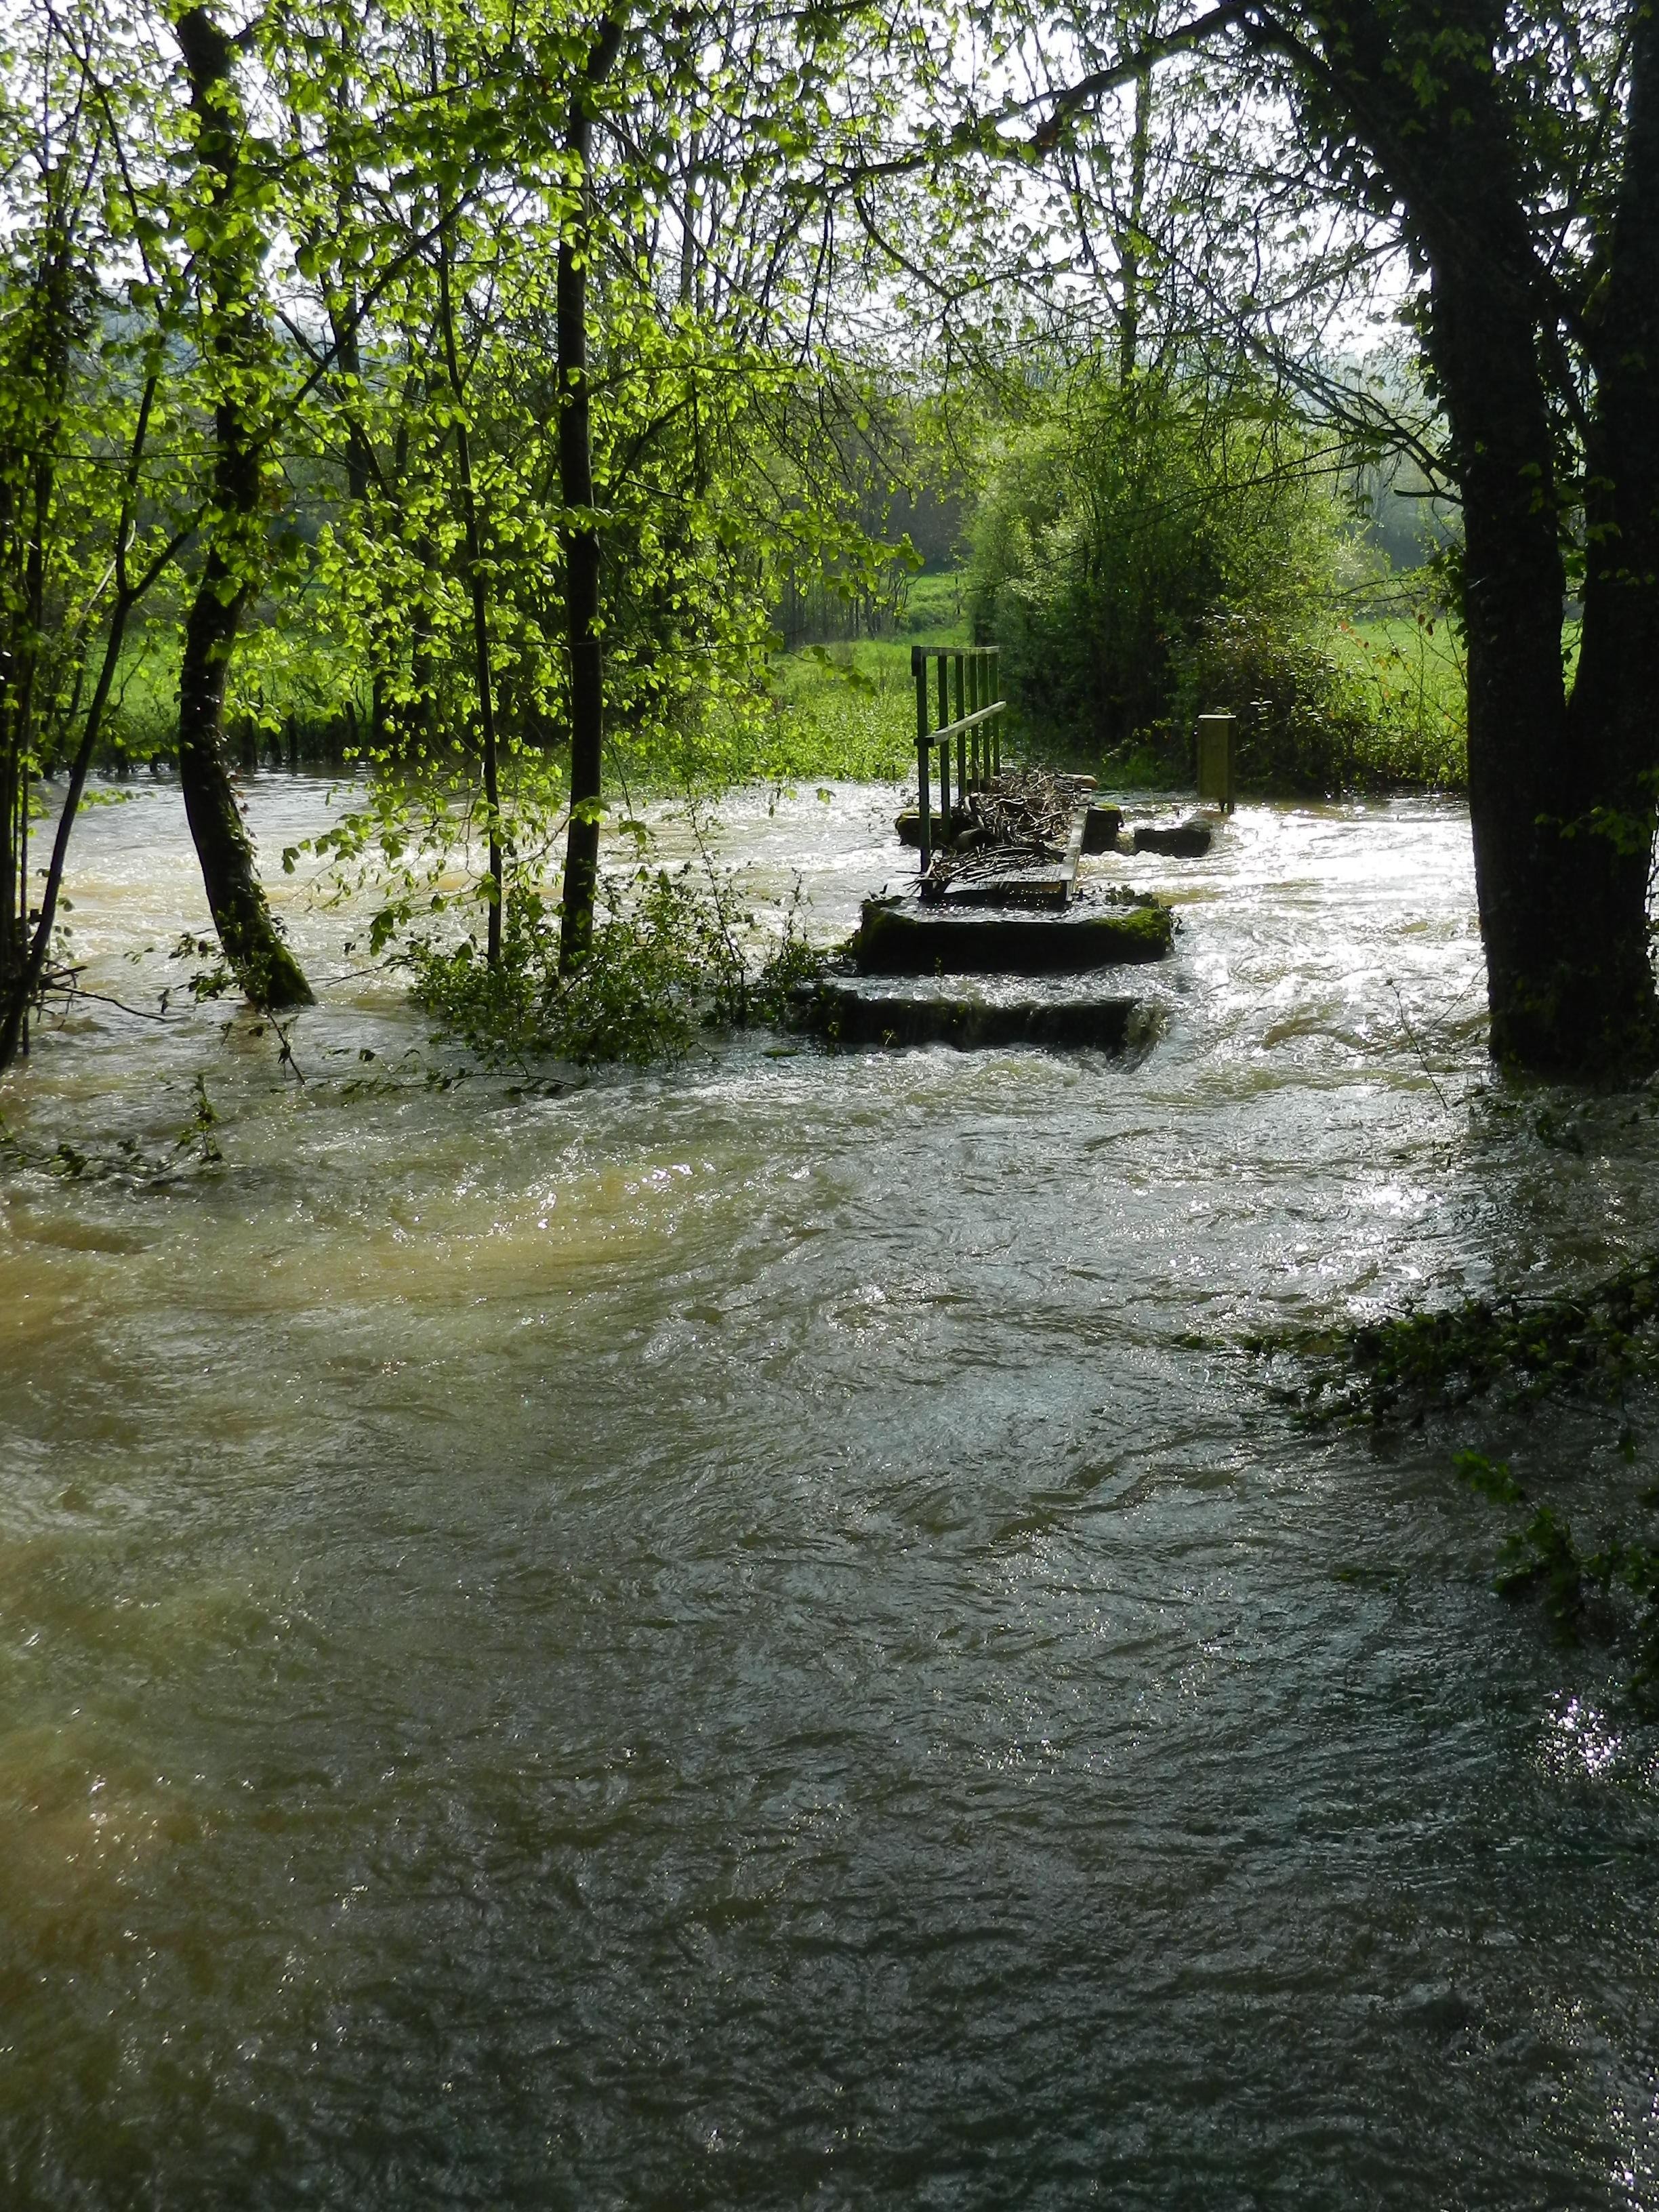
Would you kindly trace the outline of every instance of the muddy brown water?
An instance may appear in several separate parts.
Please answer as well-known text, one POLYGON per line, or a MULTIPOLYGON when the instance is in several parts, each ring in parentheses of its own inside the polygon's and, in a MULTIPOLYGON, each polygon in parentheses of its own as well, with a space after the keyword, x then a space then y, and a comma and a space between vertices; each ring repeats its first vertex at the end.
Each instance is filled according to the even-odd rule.
MULTIPOLYGON (((6 2206, 1579 2207, 1655 2204, 1656 1741, 1622 1716, 1606 1653, 1561 1650, 1490 1589, 1498 1522, 1449 1472, 1459 1441, 1510 1450, 1526 1480, 1590 1493, 1614 1462, 1612 1424, 1583 1413, 1372 1443, 1293 1430, 1236 1343, 1249 1329, 1592 1269, 1656 1237, 1656 1133, 1643 1102, 1486 1097, 1466 817, 1449 803, 1242 810, 1206 861, 1115 860, 1117 879, 1177 888, 1184 929, 1157 981, 1163 1036, 1139 1055, 819 1052, 767 1033, 717 1040, 677 1070, 603 1073, 550 1096, 495 1077, 430 1085, 458 1065, 297 878, 278 891, 324 1002, 295 1025, 295 1083, 249 1018, 210 1004, 158 1025, 85 1001, 0 1100, 15 1139, 0 1193, 0 2192, 6 2206), (223 1164, 186 1141, 202 1083, 223 1164)), ((94 988, 140 1007, 186 971, 166 952, 204 921, 174 792, 147 787, 78 833, 72 921, 94 988)), ((773 894, 799 873, 823 934, 903 865, 888 834, 895 793, 845 787, 730 805, 723 844, 773 894)), ((266 860, 325 818, 326 786, 267 777, 248 789, 266 860)))

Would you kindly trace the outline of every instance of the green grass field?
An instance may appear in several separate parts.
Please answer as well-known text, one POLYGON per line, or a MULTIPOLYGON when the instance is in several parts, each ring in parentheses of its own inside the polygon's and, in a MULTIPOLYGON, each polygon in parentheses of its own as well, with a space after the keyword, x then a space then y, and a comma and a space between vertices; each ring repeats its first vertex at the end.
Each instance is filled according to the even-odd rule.
POLYGON ((916 577, 911 586, 899 635, 817 647, 777 656, 771 666, 777 705, 758 772, 785 779, 821 776, 848 780, 900 779, 915 769, 915 693, 909 662, 912 645, 967 645, 970 641, 959 574, 916 577))
POLYGON ((1467 782, 1465 665, 1462 645, 1445 618, 1401 617, 1376 617, 1341 624, 1336 637, 1337 659, 1374 697, 1379 735, 1384 745, 1398 753, 1408 773, 1449 787, 1461 787, 1467 782))
MULTIPOLYGON (((715 755, 720 772, 778 781, 901 779, 915 771, 915 706, 909 655, 912 644, 964 645, 970 641, 961 576, 949 574, 916 578, 896 636, 815 647, 775 656, 769 665, 771 699, 757 722, 750 717, 732 750, 715 755)), ((1466 781, 1463 662, 1459 645, 1445 621, 1392 617, 1345 623, 1335 633, 1335 657, 1371 708, 1381 776, 1456 789, 1466 781)), ((122 672, 113 733, 126 757, 140 760, 170 749, 176 710, 176 632, 162 625, 129 654, 122 672)), ((341 690, 340 672, 314 645, 301 653, 274 653, 263 640, 256 680, 279 726, 290 712, 305 726, 324 716, 341 690)), ((649 762, 619 760, 629 784, 651 785, 649 762)))

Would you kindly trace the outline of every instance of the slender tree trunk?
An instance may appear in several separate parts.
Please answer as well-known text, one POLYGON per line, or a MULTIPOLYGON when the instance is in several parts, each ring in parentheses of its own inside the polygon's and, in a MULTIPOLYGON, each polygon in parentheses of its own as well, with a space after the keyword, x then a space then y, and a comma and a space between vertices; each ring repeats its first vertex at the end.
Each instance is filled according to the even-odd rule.
MULTIPOLYGON (((37 684, 46 629, 47 555, 56 485, 56 464, 69 374, 72 315, 71 216, 64 209, 67 171, 62 162, 46 179, 47 224, 39 266, 25 312, 20 355, 8 366, 12 384, 0 508, 0 592, 3 592, 3 651, 0 651, 0 1002, 8 1005, 27 963, 30 948, 28 803, 37 684)), ((23 991, 21 1024, 0 1067, 27 1038, 27 993, 23 991)))
POLYGON ((1127 217, 1116 239, 1121 290, 1119 331, 1119 382, 1127 387, 1138 364, 1142 273, 1141 249, 1149 160, 1152 82, 1149 65, 1137 72, 1134 82, 1134 112, 1130 149, 1130 198, 1127 217))
POLYGON ((0 993, 0 1073, 3 1073, 26 1045, 27 1012, 40 988, 67 860, 68 845, 105 717, 124 646, 128 621, 137 594, 124 591, 116 598, 99 677, 70 769, 43 885, 40 905, 26 954, 19 968, 0 993))
MULTIPOLYGON (((369 496, 377 479, 374 453, 362 420, 360 382, 362 374, 359 303, 353 289, 342 293, 330 289, 328 306, 333 347, 343 389, 342 410, 345 426, 344 465, 348 499, 362 515, 370 516, 369 496)), ((386 742, 389 721, 385 669, 378 662, 371 671, 368 741, 372 752, 380 750, 386 742)), ((349 742, 355 750, 356 740, 355 711, 348 702, 345 712, 351 732, 349 742)), ((347 219, 343 206, 338 218, 343 228, 347 219)))
POLYGON ((562 497, 567 509, 587 511, 562 530, 568 643, 571 747, 570 805, 562 903, 561 969, 568 974, 585 958, 592 944, 598 873, 599 831, 603 768, 603 672, 599 617, 601 549, 591 514, 593 501, 586 340, 586 289, 590 232, 588 182, 592 130, 589 96, 607 75, 621 44, 623 19, 605 20, 573 98, 567 145, 580 194, 579 212, 563 226, 557 264, 559 452, 562 497))
POLYGON ((454 326, 447 231, 440 240, 440 315, 447 369, 455 414, 454 428, 465 534, 465 566, 472 621, 475 672, 480 722, 483 780, 487 817, 489 890, 487 927, 487 961, 491 969, 500 965, 504 888, 497 748, 486 580, 454 326))
MULTIPOLYGON (((26 747, 16 710, 17 609, 0 605, 0 994, 8 990, 21 968, 27 941, 27 828, 26 747)), ((0 590, 11 600, 8 575, 14 531, 10 486, 0 480, 0 590)))
POLYGON ((362 373, 359 334, 360 316, 357 299, 350 289, 343 294, 331 290, 328 304, 334 356, 344 390, 343 408, 346 434, 345 465, 348 499, 359 507, 367 501, 374 471, 374 455, 362 423, 358 388, 362 373))
POLYGON ((689 309, 693 306, 694 284, 699 259, 699 244, 694 196, 696 189, 701 156, 701 133, 694 129, 689 136, 684 185, 684 196, 679 213, 681 249, 678 290, 680 307, 689 309))
POLYGON ((234 47, 207 8, 197 7, 176 23, 197 123, 197 162, 212 174, 211 211, 216 234, 201 251, 210 349, 221 380, 214 421, 216 523, 185 623, 179 687, 179 768, 186 811, 212 917, 231 971, 252 1003, 273 1009, 310 1004, 313 994, 269 909, 225 757, 224 702, 231 653, 258 574, 262 550, 260 459, 244 397, 245 386, 259 372, 261 353, 248 254, 239 234, 251 218, 239 195, 241 165, 240 113, 232 79, 234 47))
POLYGON ((143 462, 160 372, 152 369, 143 387, 127 455, 122 497, 115 527, 113 564, 115 592, 100 670, 73 761, 44 877, 40 908, 30 933, 26 924, 21 962, 10 975, 0 978, 0 1073, 27 1044, 28 1011, 41 987, 66 864, 70 839, 112 691, 132 611, 173 562, 191 533, 188 524, 159 549, 137 576, 130 566, 143 462))

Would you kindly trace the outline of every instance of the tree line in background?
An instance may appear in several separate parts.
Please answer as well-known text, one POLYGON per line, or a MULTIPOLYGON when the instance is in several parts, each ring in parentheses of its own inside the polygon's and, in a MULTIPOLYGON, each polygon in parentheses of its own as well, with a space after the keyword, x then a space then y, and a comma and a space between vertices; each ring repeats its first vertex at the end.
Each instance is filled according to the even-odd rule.
POLYGON ((1646 691, 1659 619, 1659 33, 1630 0, 1557 9, 1451 0, 890 10, 878 4, 586 9, 558 3, 133 7, 26 0, 0 52, 0 141, 8 213, 0 319, 0 1065, 47 975, 66 846, 87 775, 163 663, 177 767, 228 980, 260 1006, 303 1004, 310 990, 269 910, 232 781, 236 730, 274 722, 303 678, 382 775, 335 854, 392 869, 386 927, 408 923, 428 881, 413 857, 474 840, 480 960, 495 968, 562 848, 554 957, 569 974, 593 942, 605 759, 706 784, 744 774, 769 711, 774 626, 834 604, 867 626, 891 619, 916 556, 902 527, 969 494, 972 619, 1001 644, 1030 726, 1109 752, 1170 750, 1196 706, 1245 709, 1261 776, 1292 784, 1363 771, 1374 735, 1316 617, 1354 558, 1353 489, 1406 471, 1462 517, 1435 550, 1437 586, 1468 639, 1469 791, 1497 1053, 1542 1072, 1615 1073, 1650 1064, 1656 1041, 1645 905, 1658 764, 1646 691), (45 856, 31 841, 33 777, 49 767, 64 793, 45 856), (1362 361, 1376 322, 1395 328, 1394 351, 1362 361))

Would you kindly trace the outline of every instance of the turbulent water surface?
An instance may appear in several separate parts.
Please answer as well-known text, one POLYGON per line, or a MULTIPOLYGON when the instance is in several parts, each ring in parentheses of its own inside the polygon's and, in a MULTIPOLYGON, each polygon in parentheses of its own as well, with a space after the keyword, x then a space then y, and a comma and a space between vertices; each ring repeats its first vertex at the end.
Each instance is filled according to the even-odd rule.
MULTIPOLYGON (((1139 1055, 820 1052, 767 1033, 717 1041, 672 1072, 605 1073, 551 1091, 459 1067, 296 877, 279 895, 324 1003, 294 1025, 295 1078, 258 1024, 222 1003, 134 1018, 190 969, 166 956, 205 919, 173 791, 148 787, 78 832, 72 922, 94 989, 7 1089, 0 1231, 0 2197, 8 2206, 1588 2207, 1655 2203, 1657 1754, 1615 1697, 1606 1654, 1561 1650, 1490 1590, 1497 1516, 1449 1474, 1462 1429, 1393 1443, 1297 1432, 1237 1343, 1251 1330, 1590 1269, 1656 1237, 1653 1125, 1640 1105, 1478 1095, 1483 1037, 1466 817, 1451 805, 1243 809, 1206 862, 1115 861, 1115 877, 1177 888, 1183 931, 1157 983, 1164 1032, 1139 1055)), ((776 894, 799 872, 822 934, 897 867, 890 793, 844 788, 729 807, 725 842, 776 894)), ((1613 1459, 1612 1425, 1583 1414, 1482 1436, 1532 1482, 1593 1489, 1613 1459)), ((266 860, 324 819, 323 786, 270 779, 249 793, 266 860)))

